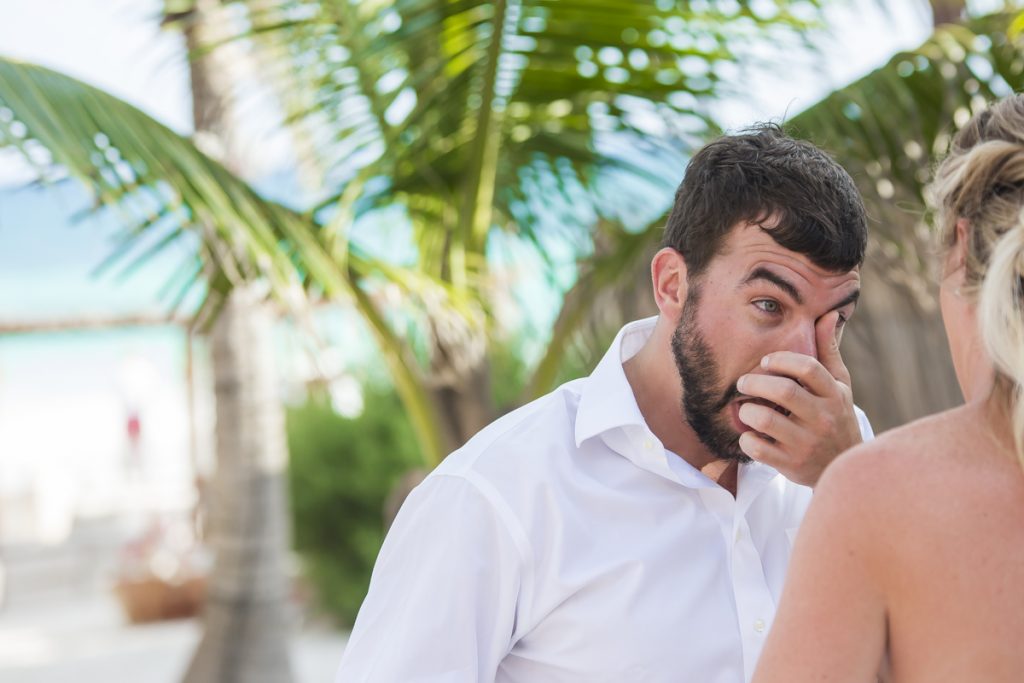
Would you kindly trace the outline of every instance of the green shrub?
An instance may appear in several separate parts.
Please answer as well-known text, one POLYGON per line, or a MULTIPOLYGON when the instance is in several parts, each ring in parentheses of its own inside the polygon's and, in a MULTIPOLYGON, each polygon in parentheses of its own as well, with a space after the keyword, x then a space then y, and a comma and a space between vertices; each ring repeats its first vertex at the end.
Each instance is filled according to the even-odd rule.
POLYGON ((372 568, 384 536, 383 512, 385 499, 404 472, 421 464, 413 432, 396 395, 391 390, 369 389, 364 396, 364 412, 356 419, 347 419, 335 413, 327 400, 313 397, 303 405, 288 410, 287 423, 290 454, 289 483, 293 520, 294 546, 302 559, 305 573, 315 589, 321 607, 342 625, 350 626, 366 593, 372 568))
MULTIPOLYGON (((384 537, 384 503, 405 471, 423 466, 412 428, 399 399, 391 388, 365 388, 363 413, 357 419, 347 419, 335 413, 326 397, 314 396, 303 405, 288 409, 287 424, 290 455, 289 484, 293 518, 294 546, 302 560, 304 572, 315 590, 321 608, 342 625, 351 625, 367 590, 372 568, 384 537)), ((527 378, 527 368, 517 352, 523 340, 508 339, 493 346, 489 357, 492 401, 498 415, 516 407, 527 378)))

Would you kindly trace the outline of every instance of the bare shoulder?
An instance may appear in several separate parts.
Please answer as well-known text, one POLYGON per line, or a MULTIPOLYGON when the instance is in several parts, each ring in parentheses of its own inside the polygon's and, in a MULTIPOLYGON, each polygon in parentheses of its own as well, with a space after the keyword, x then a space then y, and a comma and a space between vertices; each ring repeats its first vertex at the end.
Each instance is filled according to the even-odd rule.
POLYGON ((934 467, 952 463, 958 452, 957 446, 972 432, 976 419, 962 406, 916 420, 900 427, 892 429, 845 452, 829 467, 826 473, 843 479, 853 477, 887 478, 919 472, 922 466, 934 467))
POLYGON ((848 506, 851 500, 857 500, 858 517, 866 523, 874 516, 883 516, 894 509, 906 505, 919 494, 933 500, 936 480, 952 481, 949 470, 961 469, 964 452, 970 450, 970 440, 974 421, 965 407, 959 407, 923 418, 891 430, 844 453, 827 468, 815 490, 815 499, 827 500, 835 497, 836 506, 848 506))

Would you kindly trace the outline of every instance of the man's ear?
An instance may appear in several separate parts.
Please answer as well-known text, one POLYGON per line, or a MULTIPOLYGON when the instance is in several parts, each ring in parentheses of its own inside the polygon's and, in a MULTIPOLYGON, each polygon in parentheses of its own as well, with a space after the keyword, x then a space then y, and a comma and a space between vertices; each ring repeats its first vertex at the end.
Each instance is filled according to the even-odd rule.
POLYGON ((651 272, 654 298, 660 312, 665 317, 672 320, 678 320, 685 305, 688 291, 687 280, 687 268, 682 254, 671 247, 665 247, 658 251, 652 260, 651 267, 651 272))

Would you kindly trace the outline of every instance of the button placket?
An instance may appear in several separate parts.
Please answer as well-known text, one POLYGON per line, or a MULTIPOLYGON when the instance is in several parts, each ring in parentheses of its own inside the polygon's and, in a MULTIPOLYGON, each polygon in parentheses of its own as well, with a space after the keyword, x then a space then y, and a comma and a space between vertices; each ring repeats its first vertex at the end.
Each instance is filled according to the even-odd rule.
POLYGON ((732 555, 733 585, 741 634, 745 672, 748 680, 752 676, 755 664, 760 654, 770 623, 774 616, 775 605, 766 581, 760 555, 751 537, 750 530, 743 516, 737 515, 733 534, 734 544, 732 555))

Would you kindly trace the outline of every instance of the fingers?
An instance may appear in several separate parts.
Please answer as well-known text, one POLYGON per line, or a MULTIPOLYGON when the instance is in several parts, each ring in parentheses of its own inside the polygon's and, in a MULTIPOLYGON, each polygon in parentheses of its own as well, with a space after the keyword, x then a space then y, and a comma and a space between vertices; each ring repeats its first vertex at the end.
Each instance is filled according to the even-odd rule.
POLYGON ((738 444, 743 452, 754 460, 770 466, 788 475, 786 466, 792 459, 783 449, 754 432, 748 431, 740 435, 738 444))
POLYGON ((832 377, 850 387, 850 374, 842 359, 839 348, 839 336, 838 323, 840 315, 837 311, 833 311, 818 320, 815 327, 817 349, 819 360, 832 377))
POLYGON ((817 356, 785 351, 771 353, 762 358, 761 367, 764 372, 748 374, 738 378, 736 388, 742 394, 768 401, 788 411, 788 415, 756 402, 747 402, 740 406, 739 419, 751 429, 739 435, 739 446, 744 453, 753 459, 773 467, 794 482, 813 486, 826 466, 841 452, 859 440, 860 432, 853 406, 849 372, 839 352, 838 326, 839 312, 833 311, 816 321, 815 330, 817 356))
POLYGON ((762 359, 761 367, 771 373, 790 378, 799 382, 806 389, 816 396, 831 396, 835 394, 837 382, 849 388, 850 384, 849 375, 840 359, 841 372, 833 360, 833 366, 841 375, 837 376, 814 357, 798 353, 781 351, 769 354, 762 359))
POLYGON ((821 474, 828 461, 812 460, 801 461, 794 459, 792 455, 779 444, 773 443, 764 436, 751 431, 741 433, 738 441, 741 450, 752 459, 773 468, 795 483, 807 486, 814 486, 821 474))
POLYGON ((781 351, 766 355, 762 360, 762 367, 771 372, 793 378, 818 395, 823 395, 835 380, 848 387, 852 386, 850 374, 842 359, 839 349, 839 339, 837 333, 839 313, 834 311, 820 318, 815 327, 816 341, 819 359, 793 352, 781 351))
POLYGON ((778 405, 796 416, 803 417, 813 411, 814 405, 814 397, 797 382, 789 377, 775 375, 755 374, 741 376, 737 382, 737 389, 744 395, 765 399, 778 405))
POLYGON ((744 403, 739 410, 739 417, 742 422, 761 434, 770 437, 784 447, 789 444, 801 443, 804 439, 804 430, 788 417, 769 407, 753 403, 744 403))

